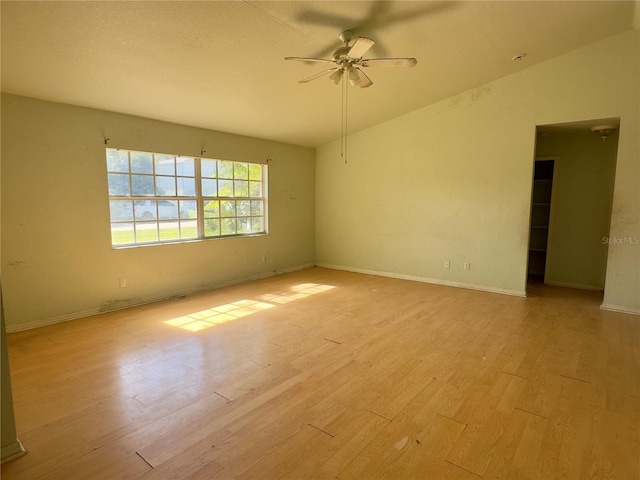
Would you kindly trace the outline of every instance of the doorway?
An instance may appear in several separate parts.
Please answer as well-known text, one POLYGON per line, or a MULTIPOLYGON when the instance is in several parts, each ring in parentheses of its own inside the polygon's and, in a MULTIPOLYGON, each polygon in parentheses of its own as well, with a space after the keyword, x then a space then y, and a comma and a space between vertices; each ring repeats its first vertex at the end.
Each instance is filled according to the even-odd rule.
POLYGON ((601 119, 590 121, 538 126, 537 134, 530 217, 528 279, 550 285, 591 290, 604 290, 608 248, 605 239, 609 236, 616 166, 619 119, 601 119), (616 127, 604 139, 592 131, 593 126, 612 123, 616 127))

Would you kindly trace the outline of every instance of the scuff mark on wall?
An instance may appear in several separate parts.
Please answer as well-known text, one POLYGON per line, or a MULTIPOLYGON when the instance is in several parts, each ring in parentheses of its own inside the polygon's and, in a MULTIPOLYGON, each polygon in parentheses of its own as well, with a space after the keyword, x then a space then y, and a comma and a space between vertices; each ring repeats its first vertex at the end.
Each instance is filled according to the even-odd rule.
POLYGON ((119 309, 142 303, 142 298, 126 298, 124 299, 120 299, 108 300, 102 303, 99 308, 99 312, 105 312, 119 309))

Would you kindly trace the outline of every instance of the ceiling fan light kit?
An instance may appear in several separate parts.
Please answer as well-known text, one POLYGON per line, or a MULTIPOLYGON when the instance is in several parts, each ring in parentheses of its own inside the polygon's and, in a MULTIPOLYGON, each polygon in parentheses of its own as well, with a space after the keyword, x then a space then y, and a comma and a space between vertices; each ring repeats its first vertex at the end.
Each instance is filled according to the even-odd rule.
POLYGON ((356 69, 352 67, 348 67, 349 77, 349 82, 350 82, 352 86, 358 85, 360 82, 360 78, 356 69))
POLYGON ((334 71, 332 72, 334 72, 330 77, 330 78, 336 85, 340 83, 343 74, 343 70, 342 69, 338 69, 334 71))

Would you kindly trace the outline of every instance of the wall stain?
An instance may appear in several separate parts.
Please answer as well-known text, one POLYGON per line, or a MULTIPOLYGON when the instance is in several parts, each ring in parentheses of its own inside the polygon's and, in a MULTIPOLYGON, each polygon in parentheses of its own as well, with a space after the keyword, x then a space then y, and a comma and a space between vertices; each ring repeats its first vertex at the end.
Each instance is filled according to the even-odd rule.
POLYGON ((483 86, 472 90, 464 94, 460 94, 453 97, 449 100, 448 107, 451 108, 455 107, 460 104, 464 101, 464 105, 467 106, 483 97, 488 95, 491 91, 491 87, 483 86))
POLYGON ((491 88, 489 87, 480 87, 471 91, 471 101, 475 101, 491 92, 491 88))

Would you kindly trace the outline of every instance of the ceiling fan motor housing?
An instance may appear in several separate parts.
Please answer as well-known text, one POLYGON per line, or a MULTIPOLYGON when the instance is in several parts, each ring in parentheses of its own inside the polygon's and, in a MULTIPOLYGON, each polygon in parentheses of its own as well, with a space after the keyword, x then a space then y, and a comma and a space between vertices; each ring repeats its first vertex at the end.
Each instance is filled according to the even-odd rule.
POLYGON ((352 64, 356 63, 358 59, 355 59, 348 56, 348 52, 352 49, 348 46, 344 46, 337 49, 332 53, 332 57, 335 62, 340 65, 348 64, 352 64))

